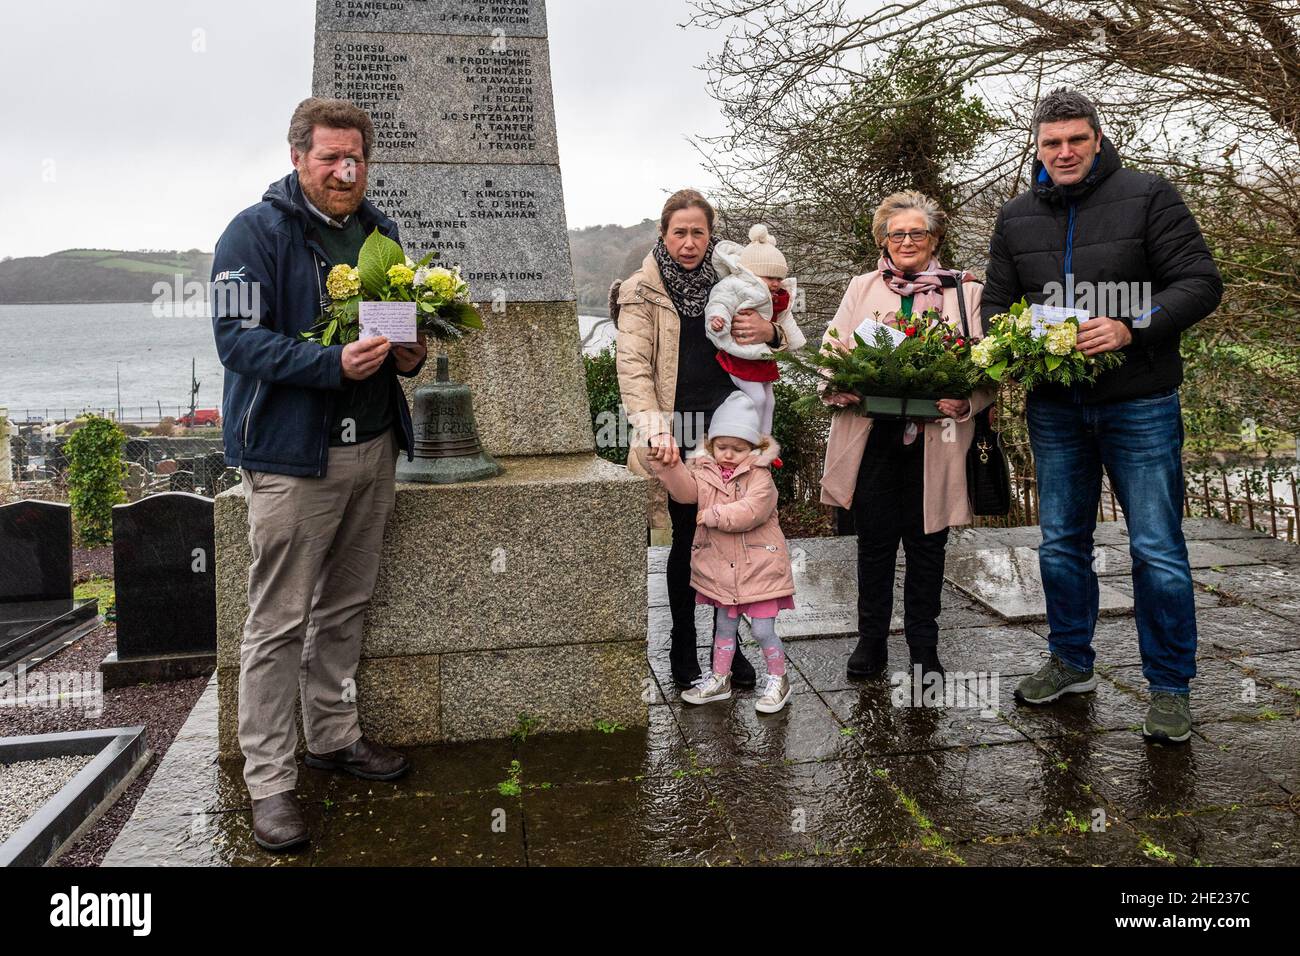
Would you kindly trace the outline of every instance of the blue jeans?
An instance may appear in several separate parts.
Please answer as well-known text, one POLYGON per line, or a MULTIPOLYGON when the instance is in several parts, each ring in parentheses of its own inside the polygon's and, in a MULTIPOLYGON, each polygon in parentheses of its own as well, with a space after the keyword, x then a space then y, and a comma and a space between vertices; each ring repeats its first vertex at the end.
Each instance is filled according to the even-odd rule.
POLYGON ((1050 650, 1071 668, 1087 671, 1096 658, 1091 645, 1098 612, 1098 582, 1093 563, 1093 541, 1104 466, 1126 518, 1132 559, 1135 615, 1144 674, 1152 690, 1188 694, 1189 680, 1195 675, 1196 625, 1193 587, 1182 523, 1184 484, 1181 456, 1184 434, 1177 390, 1147 398, 1093 406, 1029 397, 1026 410, 1040 493, 1042 541, 1038 559, 1046 598, 1050 650))

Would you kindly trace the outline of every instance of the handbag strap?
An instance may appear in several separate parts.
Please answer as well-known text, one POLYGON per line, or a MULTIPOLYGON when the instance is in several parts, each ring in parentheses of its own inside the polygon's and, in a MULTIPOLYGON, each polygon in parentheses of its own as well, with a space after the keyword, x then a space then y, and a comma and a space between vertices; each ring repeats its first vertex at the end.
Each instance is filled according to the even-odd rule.
POLYGON ((954 269, 953 278, 956 294, 957 305, 959 314, 959 326, 960 332, 963 338, 969 338, 969 324, 966 307, 964 300, 962 281, 962 272, 954 269))
MULTIPOLYGON (((969 321, 963 293, 961 270, 954 270, 953 278, 956 292, 956 296, 959 315, 959 328, 963 338, 970 339, 969 321)), ((991 414, 992 406, 988 406, 974 416, 977 433, 992 433, 991 414)))

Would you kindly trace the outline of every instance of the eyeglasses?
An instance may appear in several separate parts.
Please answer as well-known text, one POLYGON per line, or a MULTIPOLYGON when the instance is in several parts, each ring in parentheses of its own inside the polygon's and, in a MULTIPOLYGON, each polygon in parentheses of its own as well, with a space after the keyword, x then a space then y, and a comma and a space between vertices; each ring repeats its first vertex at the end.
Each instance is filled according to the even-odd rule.
POLYGON ((920 244, 931 234, 931 230, 913 230, 911 231, 899 231, 888 233, 887 238, 890 243, 896 245, 901 245, 906 239, 910 239, 914 244, 920 244))

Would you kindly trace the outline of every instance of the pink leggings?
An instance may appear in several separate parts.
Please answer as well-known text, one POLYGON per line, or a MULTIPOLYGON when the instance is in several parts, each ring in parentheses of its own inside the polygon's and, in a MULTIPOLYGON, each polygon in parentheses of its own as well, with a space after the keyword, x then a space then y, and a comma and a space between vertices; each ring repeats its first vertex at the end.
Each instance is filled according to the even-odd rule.
MULTIPOLYGON (((722 675, 730 674, 737 646, 739 617, 731 618, 726 607, 716 607, 715 612, 715 625, 712 669, 715 674, 722 675)), ((752 633, 761 646, 768 674, 782 676, 786 671, 783 647, 775 631, 775 618, 751 618, 752 633)))

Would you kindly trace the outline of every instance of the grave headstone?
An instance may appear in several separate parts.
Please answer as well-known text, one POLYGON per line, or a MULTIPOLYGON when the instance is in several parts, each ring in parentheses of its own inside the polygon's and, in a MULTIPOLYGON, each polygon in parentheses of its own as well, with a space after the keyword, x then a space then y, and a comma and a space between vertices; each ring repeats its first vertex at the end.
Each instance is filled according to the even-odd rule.
POLYGON ((216 632, 213 502, 210 498, 185 493, 165 493, 113 508, 114 568, 117 624, 117 648, 102 664, 106 688, 145 681, 175 680, 210 673, 215 666, 216 632))
POLYGON ((73 595, 72 539, 72 508, 66 504, 28 500, 0 506, 0 601, 38 601, 71 599, 73 595))
POLYGON ((0 506, 0 670, 24 661, 36 660, 93 629, 97 621, 97 600, 75 601, 73 595, 72 522, 70 505, 27 500, 0 506))

